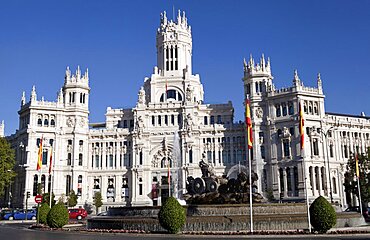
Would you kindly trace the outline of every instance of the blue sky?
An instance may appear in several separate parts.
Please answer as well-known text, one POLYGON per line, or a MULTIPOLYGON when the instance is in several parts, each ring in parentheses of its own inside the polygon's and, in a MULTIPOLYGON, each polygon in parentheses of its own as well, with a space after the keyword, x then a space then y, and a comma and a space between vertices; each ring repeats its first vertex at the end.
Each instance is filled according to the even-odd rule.
POLYGON ((316 75, 320 71, 326 97, 326 111, 358 115, 363 111, 370 115, 370 108, 368 94, 370 82, 370 1, 363 0, 351 1, 266 1, 219 1, 215 0, 191 1, 111 1, 84 1, 80 0, 68 1, 17 1, 8 1, 0 0, 0 120, 5 120, 7 135, 15 132, 18 126, 18 113, 21 95, 24 89, 28 101, 32 85, 36 85, 38 97, 44 96, 47 101, 55 101, 57 92, 63 84, 65 68, 69 66, 74 71, 79 64, 84 72, 88 66, 91 86, 90 111, 90 122, 102 122, 107 107, 133 107, 137 99, 137 93, 145 77, 150 75, 156 63, 155 35, 159 22, 159 14, 164 10, 172 17, 172 8, 185 10, 193 35, 193 72, 200 74, 205 92, 205 103, 224 103, 231 99, 235 108, 235 120, 243 120, 243 92, 241 79, 243 75, 243 59, 251 54, 258 59, 262 53, 270 57, 276 88, 291 86, 294 69, 298 69, 299 76, 306 86, 316 86, 316 75))

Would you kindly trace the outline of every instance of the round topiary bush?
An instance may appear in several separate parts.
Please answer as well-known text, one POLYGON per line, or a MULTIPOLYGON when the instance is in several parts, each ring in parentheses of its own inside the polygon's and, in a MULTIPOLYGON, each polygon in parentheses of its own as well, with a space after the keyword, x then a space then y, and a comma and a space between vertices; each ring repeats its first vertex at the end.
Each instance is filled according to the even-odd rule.
POLYGON ((174 197, 169 197, 166 201, 161 207, 158 216, 160 224, 160 225, 170 233, 174 234, 180 231, 181 229, 184 225, 186 221, 186 217, 185 210, 174 197))
POLYGON ((67 208, 61 203, 58 203, 52 207, 47 216, 47 224, 52 228, 60 228, 67 224, 68 222, 69 216, 67 208))
POLYGON ((336 223, 336 213, 333 207, 332 206, 324 197, 320 196, 320 197, 316 198, 314 202, 311 204, 310 209, 310 215, 311 225, 313 226, 314 230, 319 232, 320 233, 324 233, 326 232, 333 227, 336 223))
POLYGON ((47 216, 50 210, 50 208, 48 204, 46 203, 42 203, 38 210, 39 218, 39 222, 43 224, 47 224, 47 216))

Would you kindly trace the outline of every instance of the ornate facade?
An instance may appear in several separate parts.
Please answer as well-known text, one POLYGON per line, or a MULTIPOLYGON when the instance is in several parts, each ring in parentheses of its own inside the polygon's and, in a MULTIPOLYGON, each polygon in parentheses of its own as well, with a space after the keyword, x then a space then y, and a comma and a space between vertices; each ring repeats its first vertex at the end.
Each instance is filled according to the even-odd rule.
MULTIPOLYGON (((201 172, 197 164, 202 159, 209 163, 219 175, 225 174, 233 165, 246 164, 245 123, 234 123, 234 110, 231 102, 220 104, 205 104, 203 87, 199 75, 192 72, 192 33, 184 13, 178 15, 176 20, 168 20, 165 11, 161 16, 156 36, 157 64, 150 78, 146 78, 138 93, 138 101, 133 109, 114 109, 107 107, 105 123, 89 123, 89 79, 88 70, 82 75, 79 67, 73 75, 67 67, 64 84, 58 95, 56 103, 38 99, 34 86, 28 103, 23 92, 19 114, 19 130, 9 138, 16 151, 18 177, 12 187, 12 205, 17 206, 25 205, 26 192, 36 195, 37 185, 40 181, 44 192, 52 190, 58 198, 68 195, 73 189, 79 196, 77 205, 92 204, 95 192, 101 192, 105 206, 127 206, 160 205, 163 198, 170 194, 180 196, 184 192, 187 175, 200 176, 201 172), (41 173, 35 170, 40 140, 43 139, 43 165, 41 173), (52 171, 49 175, 50 155, 53 159, 52 171), (171 177, 168 185, 169 171, 171 177)), ((245 96, 250 96, 254 137, 253 148, 251 152, 253 169, 259 175, 258 190, 265 195, 272 193, 277 200, 298 201, 305 198, 304 180, 306 175, 310 200, 322 195, 345 207, 347 203, 342 182, 347 160, 352 152, 364 152, 370 144, 370 117, 325 113, 322 83, 319 74, 316 87, 305 87, 295 71, 292 87, 275 90, 269 59, 263 57, 256 65, 252 56, 248 62, 244 61, 244 82, 245 96), (305 152, 300 152, 298 110, 298 103, 303 105, 305 120, 305 152)))

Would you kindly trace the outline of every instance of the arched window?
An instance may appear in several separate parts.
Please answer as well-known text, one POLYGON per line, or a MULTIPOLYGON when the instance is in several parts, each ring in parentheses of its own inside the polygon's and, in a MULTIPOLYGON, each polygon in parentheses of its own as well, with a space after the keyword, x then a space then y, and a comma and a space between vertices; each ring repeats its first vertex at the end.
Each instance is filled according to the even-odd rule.
POLYGON ((79 166, 82 166, 83 164, 83 155, 81 152, 79 155, 79 166))
POLYGON ((82 175, 79 175, 78 178, 77 193, 78 196, 81 196, 82 194, 82 175))
POLYGON ((161 161, 161 168, 168 168, 168 161, 170 165, 171 168, 172 166, 172 160, 169 158, 165 159, 167 158, 163 158, 161 161))
POLYGON ((50 124, 53 128, 55 125, 55 120, 53 119, 51 119, 50 124))
POLYGON ((337 188, 336 179, 334 176, 332 179, 333 194, 337 194, 337 188))
POLYGON ((37 122, 37 124, 40 128, 42 125, 42 119, 40 117, 37 122))
POLYGON ((283 102, 282 107, 283 116, 286 116, 287 114, 287 107, 285 102, 284 104, 283 102))
POLYGON ((288 104, 288 113, 289 115, 293 115, 294 113, 294 109, 293 104, 294 103, 290 102, 288 104))
POLYGON ((291 176, 291 168, 287 167, 289 168, 286 168, 286 172, 287 184, 287 189, 288 191, 292 191, 292 187, 291 176))
POLYGON ((279 170, 280 187, 280 191, 281 193, 284 192, 284 181, 283 170, 281 167, 279 170))
POLYGON ((275 106, 276 110, 276 117, 280 117, 281 115, 281 110, 280 105, 277 105, 275 106))
POLYGON ((68 175, 66 177, 66 196, 70 196, 69 195, 71 191, 71 177, 72 176, 68 175))
POLYGON ((46 178, 44 174, 41 176, 41 187, 42 193, 45 193, 46 192, 45 189, 46 178))
POLYGON ((37 195, 38 181, 38 175, 34 175, 33 190, 33 196, 36 196, 37 195))

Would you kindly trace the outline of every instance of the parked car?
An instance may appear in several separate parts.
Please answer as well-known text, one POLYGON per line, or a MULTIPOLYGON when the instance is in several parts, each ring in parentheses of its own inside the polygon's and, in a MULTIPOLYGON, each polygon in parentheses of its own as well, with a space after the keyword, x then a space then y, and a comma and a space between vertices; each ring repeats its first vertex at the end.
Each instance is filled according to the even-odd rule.
POLYGON ((13 210, 11 209, 4 209, 6 210, 2 210, 1 213, 0 219, 4 220, 8 220, 10 216, 14 215, 13 214, 13 210))
POLYGON ((34 209, 29 209, 27 210, 19 210, 15 212, 14 212, 13 216, 15 220, 25 220, 27 216, 27 220, 36 220, 37 216, 37 211, 34 209))
POLYGON ((76 219, 80 220, 84 218, 88 215, 86 210, 82 208, 78 208, 74 209, 70 209, 68 210, 69 214, 69 218, 72 219, 76 219))
MULTIPOLYGON (((25 220, 26 218, 26 210, 12 210, 14 211, 9 211, 3 215, 3 219, 6 220, 11 220, 9 221, 16 220, 25 220)), ((33 209, 29 209, 28 211, 27 209, 27 220, 36 220, 37 216, 37 211, 33 209)))

